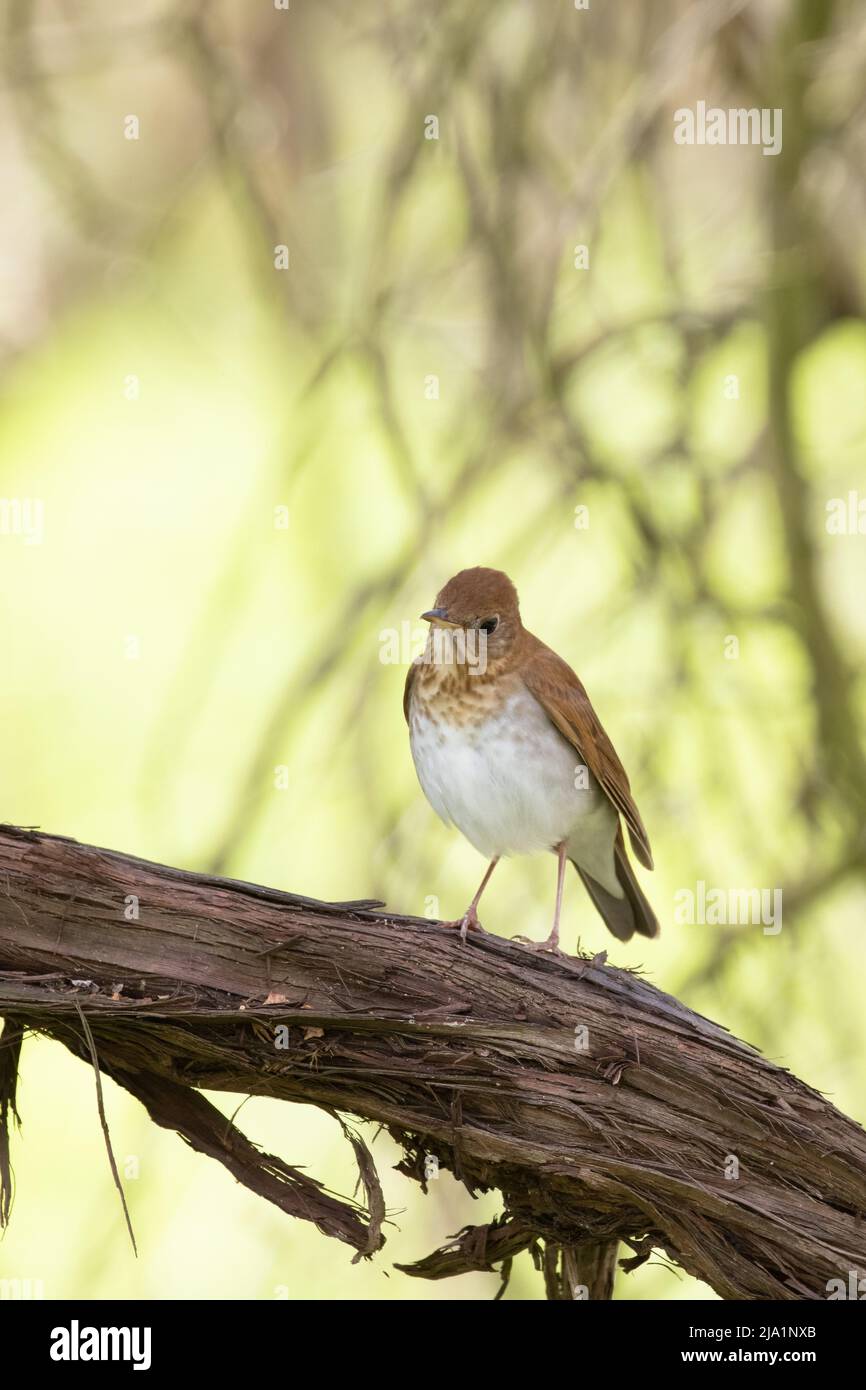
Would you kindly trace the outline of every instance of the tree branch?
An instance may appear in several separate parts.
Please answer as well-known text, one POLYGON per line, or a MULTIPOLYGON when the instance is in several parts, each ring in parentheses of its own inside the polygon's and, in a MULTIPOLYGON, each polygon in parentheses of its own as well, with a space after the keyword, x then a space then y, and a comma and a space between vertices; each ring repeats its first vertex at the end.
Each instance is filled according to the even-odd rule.
POLYGON ((368 1255, 383 1244, 384 1207, 371 1156, 349 1130, 366 1194, 366 1209, 325 1192, 321 1185, 256 1149, 194 1089, 238 1091, 308 1103, 383 1124, 405 1150, 402 1169, 424 1185, 438 1163, 472 1190, 500 1189, 505 1207, 500 1221, 466 1232, 407 1272, 430 1279, 501 1264, 506 1279, 513 1254, 528 1248, 543 1271, 550 1296, 609 1296, 616 1241, 628 1242, 641 1262, 656 1247, 727 1299, 825 1298, 829 1280, 866 1274, 866 1134, 823 1097, 734 1037, 638 977, 595 960, 549 958, 485 933, 460 938, 437 923, 383 912, 368 901, 334 904, 171 868, 56 837, 5 827, 0 829, 0 1011, 6 1019, 0 1065, 0 1214, 10 1185, 3 1132, 14 1109, 15 1057, 22 1027, 52 1036, 136 1094, 157 1123, 175 1130, 264 1197, 368 1255), (81 1030, 84 1013, 94 1050, 81 1030))

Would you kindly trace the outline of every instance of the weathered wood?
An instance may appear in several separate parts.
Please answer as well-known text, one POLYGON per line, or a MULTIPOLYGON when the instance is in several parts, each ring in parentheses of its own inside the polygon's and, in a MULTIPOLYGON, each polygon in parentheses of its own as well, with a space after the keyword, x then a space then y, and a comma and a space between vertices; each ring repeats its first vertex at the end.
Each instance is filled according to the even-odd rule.
MULTIPOLYGON (((423 1183, 433 1161, 451 1169, 472 1190, 498 1188, 505 1204, 502 1221, 466 1232, 409 1271, 432 1279, 505 1263, 521 1249, 561 1251, 558 1267, 544 1270, 563 1294, 583 1267, 595 1269, 595 1297, 605 1297, 615 1241, 630 1243, 639 1263, 655 1246, 726 1298, 824 1298, 829 1280, 866 1272, 866 1133, 817 1093, 728 1033, 633 974, 594 960, 553 958, 487 934, 470 934, 467 944, 438 923, 382 912, 368 901, 337 905, 174 869, 56 837, 0 827, 0 1003, 12 1054, 19 1026, 54 1036, 86 1061, 91 1058, 78 1010, 86 1014, 101 1068, 139 1096, 157 1122, 174 1128, 264 1196, 367 1254, 383 1243, 381 1194, 367 1149, 350 1133, 367 1192, 367 1212, 256 1150, 190 1088, 225 1089, 301 1101, 384 1124, 404 1147, 403 1169, 423 1183)), ((0 1064, 0 1112, 13 1075, 0 1064)))

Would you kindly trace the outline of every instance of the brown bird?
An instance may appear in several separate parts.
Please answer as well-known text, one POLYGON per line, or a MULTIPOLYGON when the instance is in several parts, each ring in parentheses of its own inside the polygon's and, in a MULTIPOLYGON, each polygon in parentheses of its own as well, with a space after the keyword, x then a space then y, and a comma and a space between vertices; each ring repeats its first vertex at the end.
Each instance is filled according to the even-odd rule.
POLYGON ((558 859, 556 902, 552 931, 540 948, 557 951, 566 858, 574 864, 592 900, 610 931, 622 941, 637 933, 654 938, 660 927, 629 862, 620 819, 624 819, 635 856, 647 869, 653 866, 648 836, 630 791, 627 775, 580 682, 568 664, 522 625, 516 588, 504 572, 478 566, 456 574, 439 593, 432 609, 420 616, 431 624, 424 653, 410 665, 404 692, 404 708, 417 775, 428 800, 445 823, 452 823, 491 862, 464 916, 456 922, 464 942, 468 930, 478 928, 477 904, 498 860, 505 855, 554 850, 558 859))

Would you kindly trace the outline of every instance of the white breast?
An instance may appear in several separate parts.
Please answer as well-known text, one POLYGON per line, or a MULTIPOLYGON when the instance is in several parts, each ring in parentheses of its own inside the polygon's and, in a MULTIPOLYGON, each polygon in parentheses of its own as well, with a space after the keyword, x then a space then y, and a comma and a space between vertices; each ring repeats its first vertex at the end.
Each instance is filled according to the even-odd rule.
POLYGON ((602 880, 610 877, 615 816, 607 800, 573 748, 560 736, 535 698, 525 689, 483 722, 458 726, 430 718, 415 698, 410 706, 410 738, 412 753, 421 786, 438 816, 451 823, 485 856, 546 851, 564 840, 571 840, 577 826, 591 858, 598 857, 592 847, 597 839, 604 864, 602 880))

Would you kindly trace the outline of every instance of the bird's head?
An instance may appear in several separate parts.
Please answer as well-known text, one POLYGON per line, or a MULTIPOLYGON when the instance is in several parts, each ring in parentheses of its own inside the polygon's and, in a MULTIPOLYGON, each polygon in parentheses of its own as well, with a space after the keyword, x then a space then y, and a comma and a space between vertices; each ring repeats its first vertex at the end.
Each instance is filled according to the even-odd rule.
POLYGON ((477 633, 486 646, 487 657, 495 659, 504 656, 522 630, 517 592, 511 580, 502 571, 483 567, 475 567, 461 571, 449 580, 437 595, 434 607, 421 615, 431 625, 477 633))

